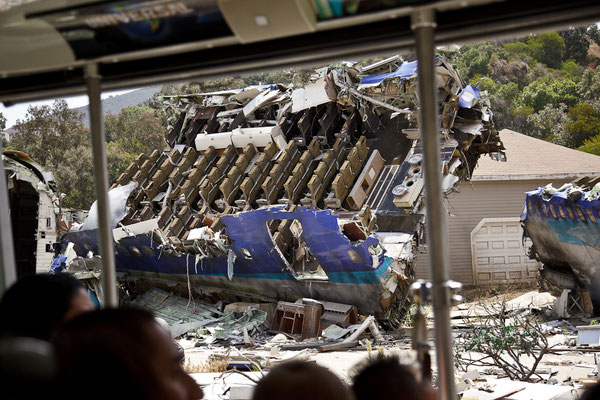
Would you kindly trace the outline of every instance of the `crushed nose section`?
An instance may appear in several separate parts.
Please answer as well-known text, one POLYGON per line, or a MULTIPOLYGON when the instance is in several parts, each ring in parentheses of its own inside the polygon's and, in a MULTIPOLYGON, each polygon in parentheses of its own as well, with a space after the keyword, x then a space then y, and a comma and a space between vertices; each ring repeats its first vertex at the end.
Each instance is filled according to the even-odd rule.
POLYGON ((563 290, 588 290, 595 308, 600 310, 600 297, 597 292, 600 285, 600 177, 590 178, 586 177, 556 189, 550 184, 526 193, 526 198, 521 219, 525 239, 530 239, 532 244, 529 253, 530 258, 540 261, 544 265, 540 271, 540 282, 543 288, 552 292, 557 296, 561 295, 563 290))
MULTIPOLYGON (((165 139, 170 149, 139 155, 120 177, 112 190, 134 187, 125 200, 124 214, 115 233, 118 269, 131 279, 168 280, 185 283, 191 288, 210 287, 226 296, 291 300, 306 297, 353 305, 361 312, 374 314, 394 326, 400 323, 406 308, 408 287, 414 279, 413 260, 421 236, 423 221, 423 187, 421 135, 418 122, 417 63, 396 56, 368 65, 347 62, 318 69, 301 88, 272 83, 205 93, 163 97, 165 107, 172 115, 165 139)), ((443 59, 437 59, 435 67, 439 104, 443 183, 445 192, 450 192, 460 181, 469 179, 480 154, 503 151, 494 125, 485 92, 463 84, 458 72, 443 59)), ((68 240, 83 244, 96 239, 85 231, 67 234, 68 240)))

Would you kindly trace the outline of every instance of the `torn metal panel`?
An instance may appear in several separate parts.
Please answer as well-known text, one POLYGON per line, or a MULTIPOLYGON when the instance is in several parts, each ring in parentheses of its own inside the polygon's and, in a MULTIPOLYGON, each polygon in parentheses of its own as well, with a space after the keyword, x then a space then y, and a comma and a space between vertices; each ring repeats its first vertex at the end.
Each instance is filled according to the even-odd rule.
POLYGON ((18 151, 6 150, 2 156, 10 201, 12 234, 15 242, 15 254, 17 278, 36 273, 49 271, 54 258, 54 249, 53 245, 56 241, 60 222, 65 226, 71 225, 68 220, 61 221, 61 213, 59 197, 53 175, 45 170, 25 153, 18 151))
MULTIPOLYGON (((418 108, 416 62, 400 62, 400 57, 394 57, 366 67, 348 63, 320 68, 305 87, 293 89, 276 84, 166 98, 166 107, 173 111, 172 128, 166 135, 171 150, 140 155, 119 179, 119 185, 137 184, 124 204, 110 206, 124 216, 116 234, 117 267, 124 282, 189 286, 192 291, 235 301, 255 301, 264 298, 291 301, 306 297, 324 301, 351 305, 396 327, 406 309, 408 288, 414 278, 413 259, 424 221, 419 125, 415 114, 418 108), (397 233, 394 240, 379 235, 397 233)), ((437 59, 435 68, 439 99, 444 181, 449 192, 461 181, 469 179, 480 153, 502 150, 484 92, 467 109, 459 105, 459 94, 466 87, 453 67, 442 59, 437 59)), ((67 233, 62 243, 65 250, 69 241, 93 248, 96 237, 90 230, 67 233)))
POLYGON ((136 298, 132 304, 152 311, 155 316, 164 320, 169 326, 172 339, 178 337, 191 330, 204 329, 210 331, 215 338, 240 337, 244 330, 251 331, 266 321, 267 312, 251 308, 245 310, 240 317, 234 312, 224 312, 220 303, 213 305, 181 297, 156 288, 152 288, 136 298))
POLYGON ((480 90, 476 88, 471 85, 467 85, 460 93, 459 98, 459 103, 460 107, 465 108, 472 108, 477 102, 480 98, 480 90))
POLYGON ((331 84, 327 82, 325 78, 321 78, 314 83, 308 85, 303 88, 297 89, 293 91, 291 96, 292 104, 292 112, 294 113, 329 102, 335 99, 335 94, 332 95, 328 88, 331 84))
POLYGON ((252 99, 243 109, 243 115, 247 117, 263 105, 274 99, 278 97, 280 91, 276 90, 267 89, 262 92, 252 99))
POLYGON ((122 238, 135 235, 144 233, 151 232, 159 228, 159 223, 158 225, 159 218, 154 218, 149 220, 125 226, 125 224, 119 228, 113 229, 113 237, 115 242, 118 243, 122 238))
POLYGON ((359 89, 380 85, 384 80, 394 78, 399 78, 401 81, 417 76, 418 66, 418 61, 413 61, 411 62, 405 62, 400 65, 395 71, 388 73, 376 75, 371 75, 363 77, 360 82, 359 89))

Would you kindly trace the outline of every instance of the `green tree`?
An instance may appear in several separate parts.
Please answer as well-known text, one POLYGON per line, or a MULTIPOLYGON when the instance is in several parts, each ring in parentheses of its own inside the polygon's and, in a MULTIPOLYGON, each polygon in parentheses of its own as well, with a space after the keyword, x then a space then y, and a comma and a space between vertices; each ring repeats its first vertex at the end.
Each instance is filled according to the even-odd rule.
POLYGON ((130 106, 122 109, 118 115, 110 114, 105 116, 104 122, 107 140, 118 144, 122 151, 131 154, 137 154, 154 150, 155 149, 162 150, 165 146, 164 137, 165 131, 153 109, 148 107, 130 106))
POLYGON ((50 106, 30 107, 24 121, 18 120, 14 128, 15 132, 14 137, 11 141, 11 146, 15 149, 26 152, 33 159, 54 173, 59 191, 67 194, 63 202, 63 206, 85 209, 89 207, 94 199, 93 172, 89 130, 82 122, 82 114, 70 109, 64 100, 57 100, 50 106))
POLYGON ((512 108, 511 107, 506 123, 506 128, 519 132, 529 132, 530 128, 528 121, 529 116, 535 111, 530 107, 526 106, 517 106, 512 108))
POLYGON ((565 145, 564 141, 565 135, 565 126, 569 123, 569 119, 567 116, 567 107, 564 103, 557 106, 548 103, 543 109, 536 113, 528 116, 527 121, 531 128, 528 134, 541 139, 550 140, 555 143, 565 145))
POLYGON ((541 33, 543 34, 531 35, 527 40, 528 50, 533 58, 543 63, 549 67, 559 69, 563 60, 563 54, 565 50, 565 44, 563 38, 556 32, 541 33))
POLYGON ((589 101, 596 102, 600 101, 600 66, 597 66, 595 69, 589 68, 584 71, 580 82, 578 86, 578 91, 583 100, 587 100, 589 101))
POLYGON ((503 46, 510 60, 522 60, 527 58, 528 51, 529 49, 527 44, 523 42, 518 41, 513 43, 507 43, 503 46))
POLYGON ((466 81, 470 81, 475 75, 479 75, 484 76, 489 75, 489 63, 491 56, 491 52, 487 51, 487 49, 482 49, 474 47, 470 47, 463 53, 459 63, 458 68, 460 70, 463 77, 466 81))
POLYGON ((69 109, 65 100, 57 100, 50 106, 29 107, 24 121, 18 120, 14 128, 15 132, 12 141, 15 148, 24 151, 40 164, 46 167, 51 168, 59 165, 65 161, 65 150, 89 144, 89 129, 82 123, 82 113, 69 109))
POLYGON ((600 134, 589 139, 585 140, 583 145, 577 148, 577 150, 593 154, 598 155, 600 156, 600 134))
POLYGON ((562 63, 561 68, 564 71, 570 76, 572 77, 576 77, 580 76, 580 75, 582 68, 574 59, 570 59, 562 63))
POLYGON ((495 94, 498 88, 499 84, 492 79, 488 77, 486 77, 481 80, 478 85, 478 88, 483 91, 487 91, 490 96, 495 94))
POLYGON ((564 55, 566 59, 572 59, 577 63, 581 65, 587 63, 588 57, 589 39, 597 42, 600 38, 600 32, 597 26, 594 24, 586 27, 571 27, 567 30, 559 32, 560 35, 563 39, 565 46, 564 55))
POLYGON ((579 102, 578 87, 576 83, 570 79, 556 79, 549 76, 542 79, 536 80, 524 88, 522 94, 522 98, 523 104, 534 108, 535 111, 539 111, 548 104, 556 106, 562 103, 568 106, 573 106, 579 102))
POLYGON ((534 108, 537 112, 548 104, 552 104, 555 96, 550 87, 550 82, 553 78, 546 78, 532 82, 531 84, 524 88, 522 95, 522 100, 524 104, 534 108))
POLYGON ((126 152, 122 149, 120 145, 114 142, 109 142, 107 145, 107 162, 108 166, 109 180, 111 184, 116 182, 118 178, 121 174, 134 160, 137 154, 133 154, 126 152))
POLYGON ((569 147, 576 148, 584 144, 586 140, 600 134, 600 112, 591 105, 587 103, 582 103, 570 108, 569 109, 567 114, 571 122, 567 124, 565 128, 567 136, 566 143, 569 147))
POLYGON ((488 91, 491 107, 494 113, 495 122, 498 128, 502 129, 506 128, 521 132, 527 132, 527 116, 533 112, 532 107, 519 108, 519 104, 521 93, 517 83, 513 82, 502 84, 489 78, 485 78, 480 82, 479 87, 482 90, 488 91))
POLYGON ((496 96, 500 97, 508 101, 513 103, 517 103, 520 95, 520 91, 517 83, 513 82, 511 82, 501 85, 499 85, 496 92, 496 96))
POLYGON ((63 206, 66 207, 87 210, 96 198, 94 180, 95 178, 93 164, 93 157, 90 145, 85 144, 76 147, 61 149, 64 153, 64 162, 50 168, 54 174, 57 181, 58 190, 66 195, 63 200, 63 206))
MULTIPOLYGON (((30 107, 24 121, 17 121, 14 138, 10 143, 12 148, 26 152, 36 161, 54 173, 59 191, 66 195, 63 201, 63 206, 81 209, 88 209, 95 198, 93 159, 89 130, 82 122, 82 115, 74 110, 69 110, 66 101, 58 100, 51 106, 30 107)), ((123 110, 118 116, 109 116, 107 127, 111 141, 107 145, 107 156, 110 181, 114 182, 138 153, 156 148, 162 149, 164 143, 162 139, 163 131, 155 117, 152 109, 140 107, 134 107, 123 110)))

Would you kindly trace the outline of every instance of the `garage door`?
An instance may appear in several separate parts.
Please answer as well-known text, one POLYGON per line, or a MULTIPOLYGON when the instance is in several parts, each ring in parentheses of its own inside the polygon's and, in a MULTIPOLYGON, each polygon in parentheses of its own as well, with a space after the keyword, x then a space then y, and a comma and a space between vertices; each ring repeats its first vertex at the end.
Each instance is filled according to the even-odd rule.
POLYGON ((476 284, 508 283, 515 283, 530 280, 535 280, 540 263, 528 258, 522 242, 522 230, 518 216, 509 218, 483 218, 471 234, 472 263, 474 280, 476 284))

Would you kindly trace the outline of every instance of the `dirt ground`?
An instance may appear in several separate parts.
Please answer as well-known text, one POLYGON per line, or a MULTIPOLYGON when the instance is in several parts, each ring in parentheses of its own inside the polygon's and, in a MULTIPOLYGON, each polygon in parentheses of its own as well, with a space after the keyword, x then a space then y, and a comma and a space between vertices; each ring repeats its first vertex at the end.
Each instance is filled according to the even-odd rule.
MULTIPOLYGON (((594 360, 594 353, 585 353, 577 351, 563 352, 559 354, 547 354, 538 367, 555 369, 557 373, 552 376, 561 384, 566 384, 570 381, 576 381, 589 375, 596 366, 594 360)), ((315 351, 308 351, 308 360, 312 360, 336 373, 339 377, 347 382, 351 382, 352 371, 355 366, 368 359, 369 354, 373 355, 378 351, 352 350, 335 352, 319 353, 315 351)), ((207 363, 209 355, 214 354, 215 349, 199 348, 194 348, 190 341, 179 341, 186 349, 186 358, 193 364, 207 363)), ((410 362, 416 358, 409 345, 387 345, 383 347, 385 355, 398 355, 402 361, 410 362)), ((268 350, 249 350, 249 352, 265 356, 270 354, 268 350)), ((286 351, 281 354, 291 357, 301 351, 286 351)), ((456 375, 461 375, 461 371, 455 370, 456 375)), ((483 373, 483 368, 474 368, 483 373)), ((433 359, 434 369, 436 363, 433 359)))
MULTIPOLYGON (((381 353, 388 355, 396 355, 405 362, 412 363, 416 356, 411 349, 409 327, 395 332, 395 340, 381 346, 373 345, 370 351, 361 346, 351 350, 334 352, 321 353, 313 349, 294 351, 271 350, 268 345, 257 348, 241 348, 241 352, 248 357, 260 359, 272 365, 282 360, 295 358, 313 361, 327 368, 338 375, 343 380, 350 384, 354 370, 369 358, 381 353)), ((581 351, 572 346, 565 351, 545 355, 537 369, 546 369, 552 375, 545 375, 545 383, 561 385, 572 389, 558 399, 576 399, 578 387, 580 389, 579 379, 594 376, 596 366, 593 351, 581 351)), ((509 288, 503 291, 471 292, 465 296, 469 301, 452 308, 453 322, 453 333, 457 334, 461 329, 460 315, 475 310, 483 302, 501 301, 503 299, 521 301, 527 293, 531 293, 532 288, 509 288)), ((191 340, 181 340, 180 344, 184 347, 188 368, 192 367, 191 372, 197 372, 201 366, 207 366, 210 355, 227 353, 227 347, 195 347, 195 342, 191 340)), ((562 348, 568 348, 564 344, 574 340, 573 332, 564 331, 547 335, 549 342, 562 348)), ((496 378, 482 367, 470 367, 469 370, 477 369, 483 377, 496 378)), ((431 342, 433 343, 432 314, 430 309, 428 313, 431 342)), ((432 348, 433 367, 435 372, 435 348, 432 348)), ((530 364, 532 360, 525 357, 520 361, 525 364, 530 364)), ((454 369, 458 380, 464 372, 454 369)), ((539 296, 541 303, 548 302, 548 297, 539 296)), ((581 324, 579 320, 573 318, 572 325, 581 324)), ((237 350, 230 350, 230 354, 237 355, 237 350)), ((194 374, 197 378, 205 374, 194 374)), ((550 315, 547 320, 553 320, 550 315)))

